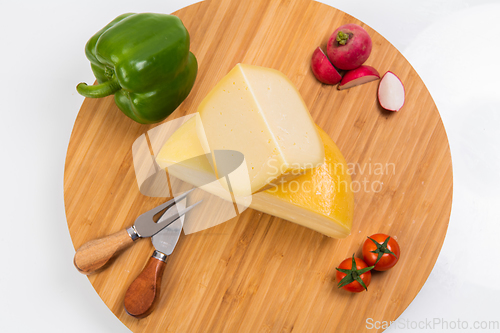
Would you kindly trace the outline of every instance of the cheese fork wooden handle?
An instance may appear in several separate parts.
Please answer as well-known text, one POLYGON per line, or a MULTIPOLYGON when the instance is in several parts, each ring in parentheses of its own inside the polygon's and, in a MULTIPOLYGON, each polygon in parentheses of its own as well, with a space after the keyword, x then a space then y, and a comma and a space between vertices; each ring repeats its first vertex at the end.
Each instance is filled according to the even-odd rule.
POLYGON ((159 298, 162 277, 165 269, 167 257, 161 253, 155 251, 152 257, 151 256, 143 270, 131 284, 126 292, 124 300, 124 308, 128 314, 138 319, 146 317, 152 312, 159 298))
POLYGON ((88 275, 97 271, 107 264, 116 254, 133 244, 133 240, 126 229, 120 231, 102 238, 92 240, 82 245, 76 252, 74 258, 74 266, 82 273, 88 275))

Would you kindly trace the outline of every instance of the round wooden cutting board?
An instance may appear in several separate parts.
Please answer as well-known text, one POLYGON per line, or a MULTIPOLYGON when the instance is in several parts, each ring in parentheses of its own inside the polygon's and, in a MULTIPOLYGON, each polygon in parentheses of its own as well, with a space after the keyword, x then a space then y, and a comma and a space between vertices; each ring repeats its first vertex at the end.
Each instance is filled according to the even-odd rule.
MULTIPOLYGON (((274 68, 288 76, 300 91, 316 123, 326 131, 338 145, 352 169, 355 194, 355 210, 352 234, 344 240, 333 239, 301 226, 249 209, 236 218, 207 230, 186 236, 182 234, 178 244, 168 261, 162 283, 162 294, 156 309, 148 318, 138 320, 127 315, 123 307, 124 294, 154 251, 150 240, 141 240, 125 251, 106 269, 88 278, 101 298, 119 319, 134 332, 367 332, 367 321, 395 321, 416 296, 433 268, 445 237, 452 203, 452 163, 446 134, 437 109, 423 82, 404 57, 377 32, 345 13, 320 3, 308 0, 213 0, 200 2, 174 13, 182 19, 191 36, 191 49, 198 59, 199 71, 196 83, 189 97, 168 120, 195 112, 200 102, 222 77, 239 62, 274 68), (382 74, 389 70, 397 74, 405 84, 406 104, 400 112, 385 112, 377 102, 377 82, 372 82, 343 91, 317 82, 309 68, 312 51, 318 46, 325 48, 329 36, 337 27, 347 23, 362 24, 373 39, 373 51, 366 64, 374 67, 382 74), (352 294, 336 288, 335 268, 344 258, 361 254, 361 246, 367 236, 379 232, 387 233, 397 239, 402 249, 400 261, 392 270, 374 274, 368 292, 352 294)), ((67 154, 64 179, 65 206, 69 229, 75 249, 92 239, 110 234, 131 225, 137 216, 166 200, 141 195, 135 179, 132 157, 132 143, 142 134, 154 127, 135 123, 122 114, 111 97, 102 99, 86 99, 76 119, 67 154)))

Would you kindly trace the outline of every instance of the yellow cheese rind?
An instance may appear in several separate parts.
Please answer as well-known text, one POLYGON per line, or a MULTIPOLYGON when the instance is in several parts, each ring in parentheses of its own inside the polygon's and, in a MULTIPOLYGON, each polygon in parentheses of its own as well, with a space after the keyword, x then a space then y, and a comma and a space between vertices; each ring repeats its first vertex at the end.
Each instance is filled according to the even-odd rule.
POLYGON ((238 64, 215 86, 202 102, 198 109, 207 139, 207 144, 203 146, 205 152, 224 149, 240 151, 245 156, 251 187, 251 194, 261 190, 270 183, 287 174, 300 174, 322 163, 324 158, 324 149, 308 110, 298 91, 288 78, 280 72, 272 69, 244 64, 238 64))
POLYGON ((250 207, 255 209, 302 225, 334 238, 345 238, 351 233, 354 210, 354 196, 351 185, 351 179, 345 159, 334 142, 323 130, 318 127, 325 151, 325 163, 321 166, 310 171, 288 182, 273 186, 273 188, 253 195, 250 207))

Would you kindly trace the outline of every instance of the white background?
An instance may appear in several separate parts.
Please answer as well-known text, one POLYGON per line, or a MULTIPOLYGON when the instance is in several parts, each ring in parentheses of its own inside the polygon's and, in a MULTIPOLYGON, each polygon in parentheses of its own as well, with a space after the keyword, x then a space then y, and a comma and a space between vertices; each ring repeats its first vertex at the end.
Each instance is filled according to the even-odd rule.
MULTIPOLYGON (((3 1, 0 14, 0 88, 2 157, 1 170, 1 213, 0 332, 129 332, 101 300, 85 277, 76 272, 72 264, 74 252, 66 224, 63 199, 63 175, 65 156, 73 124, 83 100, 75 91, 75 84, 81 81, 94 82, 90 67, 82 50, 88 38, 113 18, 124 12, 172 12, 195 2, 187 0, 141 1, 3 1)), ((470 328, 475 321, 500 321, 498 308, 500 268, 498 242, 500 231, 500 130, 500 65, 500 2, 493 0, 357 0, 348 1, 322 1, 344 11, 365 22, 385 37, 402 52, 423 79, 440 110, 451 143, 454 177, 454 201, 447 237, 435 267, 418 296, 401 316, 399 330, 393 327, 389 331, 402 331, 401 325, 417 325, 435 320, 468 322, 470 328)), ((385 318, 372 318, 381 322, 385 318)), ((442 331, 438 324, 435 331, 442 331)))

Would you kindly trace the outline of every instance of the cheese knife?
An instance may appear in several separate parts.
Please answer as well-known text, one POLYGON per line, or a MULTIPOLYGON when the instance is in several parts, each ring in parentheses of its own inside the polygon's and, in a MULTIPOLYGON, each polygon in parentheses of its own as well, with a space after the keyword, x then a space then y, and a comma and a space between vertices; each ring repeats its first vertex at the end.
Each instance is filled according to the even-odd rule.
MULTIPOLYGON (((153 310, 159 298, 162 277, 166 264, 169 255, 171 255, 178 241, 184 222, 184 216, 181 217, 151 238, 152 243, 155 249, 142 271, 130 285, 125 295, 124 302, 124 307, 127 313, 136 318, 143 318, 149 315, 153 310)), ((158 222, 159 224, 162 220, 168 219, 170 215, 176 214, 176 210, 184 211, 186 198, 177 203, 175 207, 165 213, 158 222)))

